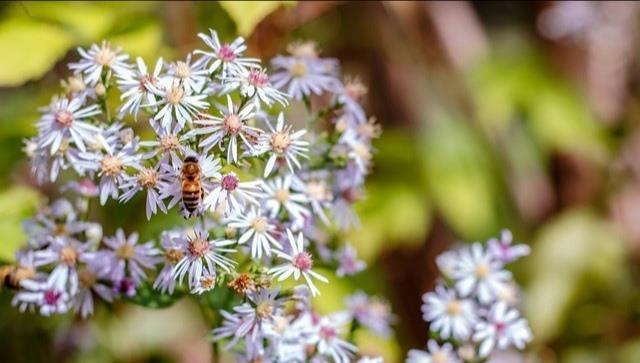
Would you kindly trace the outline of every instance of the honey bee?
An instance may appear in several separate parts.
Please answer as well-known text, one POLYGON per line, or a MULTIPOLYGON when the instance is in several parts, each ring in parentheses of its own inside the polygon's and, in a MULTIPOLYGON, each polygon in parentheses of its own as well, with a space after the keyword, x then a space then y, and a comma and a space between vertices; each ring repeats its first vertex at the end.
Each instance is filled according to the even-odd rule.
POLYGON ((185 210, 189 213, 188 216, 190 217, 197 211, 202 199, 203 195, 201 180, 201 168, 196 157, 192 156, 188 156, 183 160, 183 164, 181 169, 182 191, 182 199, 185 210))

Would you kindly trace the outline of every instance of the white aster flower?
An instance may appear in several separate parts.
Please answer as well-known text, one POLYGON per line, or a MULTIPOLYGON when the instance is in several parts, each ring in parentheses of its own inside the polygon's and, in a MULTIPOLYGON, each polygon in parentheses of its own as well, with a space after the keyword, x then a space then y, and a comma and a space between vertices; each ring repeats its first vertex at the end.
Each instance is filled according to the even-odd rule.
POLYGON ((223 79, 224 84, 224 88, 223 92, 229 92, 239 88, 242 96, 252 99, 256 109, 260 109, 260 104, 262 103, 270 107, 276 102, 284 106, 288 105, 287 95, 273 87, 269 81, 269 77, 263 69, 256 68, 244 69, 238 73, 223 79))
POLYGON ((165 81, 160 83, 158 87, 148 84, 150 91, 160 98, 154 103, 147 105, 153 107, 159 107, 159 111, 154 115, 153 120, 160 123, 166 129, 171 128, 172 122, 176 121, 181 127, 188 123, 192 123, 195 114, 206 108, 208 104, 205 100, 207 96, 204 94, 195 94, 185 89, 183 85, 176 81, 165 81))
POLYGON ((453 271, 452 278, 456 280, 455 285, 456 289, 464 298, 475 294, 482 304, 488 304, 495 300, 496 298, 512 278, 510 272, 503 269, 502 263, 494 259, 491 254, 485 251, 480 243, 475 243, 469 247, 460 250, 458 255, 459 259, 455 271, 453 271))
POLYGON ((202 55, 201 62, 208 66, 209 73, 213 73, 221 68, 221 76, 226 77, 232 72, 237 73, 248 68, 255 68, 259 67, 260 59, 242 57, 243 53, 247 48, 242 37, 238 37, 231 43, 221 43, 216 32, 210 29, 210 36, 200 32, 198 35, 211 50, 210 52, 201 50, 197 50, 193 53, 202 55))
POLYGON ((129 55, 122 53, 120 49, 113 49, 108 42, 103 41, 101 45, 94 44, 87 50, 80 48, 77 49, 80 54, 81 58, 79 62, 70 64, 69 67, 75 74, 81 73, 85 75, 85 80, 87 84, 94 86, 100 81, 103 74, 106 70, 112 70, 116 75, 123 76, 131 72, 130 66, 126 61, 129 57, 129 55))
POLYGON ((351 362, 351 358, 358 350, 356 346, 341 338, 345 325, 349 324, 351 320, 349 314, 345 312, 338 312, 322 317, 316 326, 316 334, 310 339, 310 343, 316 343, 318 352, 325 357, 331 357, 335 363, 347 363, 351 362))
POLYGON ((305 280, 311 291, 314 296, 319 294, 319 291, 311 279, 314 278, 326 283, 329 281, 323 276, 311 270, 313 266, 313 260, 311 254, 304 250, 304 238, 302 233, 299 233, 297 239, 293 235, 291 230, 287 229, 287 234, 291 250, 289 254, 277 250, 276 253, 280 258, 284 259, 288 262, 270 269, 268 273, 272 274, 281 281, 293 276, 296 281, 302 276, 305 280))
POLYGON ((42 109, 43 115, 36 125, 39 135, 37 141, 38 148, 50 148, 50 154, 55 155, 67 140, 66 146, 68 146, 68 140, 72 140, 76 147, 82 151, 86 150, 85 144, 99 133, 100 129, 85 120, 101 113, 97 105, 93 105, 83 108, 83 101, 79 98, 75 98, 70 100, 66 98, 54 98, 49 106, 42 109))
POLYGON ((169 66, 169 76, 172 81, 178 81, 184 88, 188 92, 200 93, 209 81, 208 71, 197 64, 192 64, 191 57, 193 56, 189 53, 186 60, 173 63, 169 66))
POLYGON ((231 272, 236 262, 221 254, 235 252, 235 250, 226 247, 236 242, 229 240, 209 240, 209 235, 207 231, 196 230, 185 236, 181 236, 173 240, 183 246, 185 254, 175 266, 173 272, 174 278, 181 283, 187 275, 190 289, 197 289, 201 283, 203 278, 210 282, 209 278, 217 276, 216 267, 220 268, 226 272, 231 272))
POLYGON ((262 135, 260 139, 259 148, 255 153, 260 154, 267 152, 271 153, 265 167, 264 174, 265 179, 269 175, 274 168, 278 159, 284 159, 292 173, 295 168, 300 169, 301 165, 297 157, 308 158, 307 153, 309 149, 308 147, 309 143, 301 139, 306 132, 305 128, 293 133, 290 125, 285 125, 284 116, 282 112, 278 115, 276 127, 274 128, 269 121, 265 119, 270 132, 262 135))
POLYGON ((22 290, 15 295, 12 301, 13 305, 18 307, 23 313, 27 308, 38 307, 42 316, 49 316, 53 314, 62 314, 67 312, 70 307, 70 295, 65 289, 64 285, 66 284, 63 270, 57 270, 50 274, 46 281, 24 280, 21 283, 22 290))
POLYGON ((198 144, 204 151, 208 151, 218 145, 222 151, 226 148, 227 154, 227 163, 238 162, 238 153, 239 143, 241 140, 247 151, 253 153, 256 141, 262 131, 260 129, 247 125, 247 121, 255 116, 254 109, 254 105, 251 103, 244 105, 241 109, 235 106, 230 96, 227 96, 227 110, 221 110, 221 116, 201 115, 194 123, 197 127, 190 133, 193 135, 208 135, 198 144), (228 144, 223 146, 224 137, 228 137, 228 144))
POLYGON ((477 315, 472 301, 465 299, 461 299, 457 297, 454 290, 449 289, 439 284, 434 291, 423 295, 423 302, 422 309, 424 321, 430 322, 431 330, 440 334, 445 339, 452 337, 456 339, 465 339, 469 338, 472 332, 472 328, 477 320, 477 315))
POLYGON ((241 229, 242 233, 237 244, 243 244, 251 239, 251 256, 255 259, 260 259, 263 255, 270 256, 272 247, 283 248, 280 244, 272 235, 276 227, 270 223, 267 217, 263 216, 257 208, 252 207, 245 213, 239 213, 228 219, 228 227, 241 229))
POLYGON ((462 363, 462 360, 457 357, 451 343, 446 343, 440 346, 435 340, 430 340, 427 345, 427 351, 413 349, 409 351, 406 363, 462 363))
POLYGON ((492 352, 494 348, 505 349, 513 346, 521 350, 533 339, 532 333, 526 320, 520 317, 519 312, 515 309, 510 309, 504 302, 498 302, 491 308, 486 321, 482 321, 476 324, 473 340, 480 343, 479 353, 481 357, 487 357, 492 352))
POLYGON ((124 101, 120 109, 121 116, 127 113, 134 115, 135 120, 142 106, 154 104, 156 101, 156 95, 150 91, 150 86, 156 86, 159 81, 159 77, 163 67, 163 61, 161 57, 157 62, 152 74, 148 72, 147 67, 142 58, 138 57, 136 61, 138 67, 137 71, 124 74, 117 82, 122 93, 121 100, 124 101))
POLYGON ((261 181, 251 181, 241 182, 234 172, 230 172, 226 174, 213 176, 215 185, 210 193, 204 198, 203 205, 213 211, 224 205, 224 215, 228 216, 243 212, 247 204, 259 205, 258 199, 263 197, 262 185, 261 181))
POLYGON ((265 182, 263 186, 266 195, 263 201, 263 205, 269 213, 270 218, 276 218, 281 210, 285 211, 289 214, 289 218, 292 222, 294 229, 298 229, 302 227, 306 218, 310 215, 309 209, 302 205, 308 201, 304 194, 296 193, 291 190, 292 180, 291 174, 284 177, 279 177, 265 182))

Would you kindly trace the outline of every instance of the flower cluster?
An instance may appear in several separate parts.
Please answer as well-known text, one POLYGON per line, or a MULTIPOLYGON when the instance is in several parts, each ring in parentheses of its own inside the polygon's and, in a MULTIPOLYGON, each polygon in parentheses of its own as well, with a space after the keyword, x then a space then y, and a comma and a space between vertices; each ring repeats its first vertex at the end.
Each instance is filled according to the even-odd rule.
MULTIPOLYGON (((228 339, 227 350, 241 345, 240 359, 280 362, 332 361, 338 363, 346 363, 351 362, 358 348, 347 339, 345 333, 354 331, 358 324, 368 325, 373 333, 386 334, 390 331, 389 325, 393 319, 387 303, 380 300, 370 301, 362 292, 347 298, 348 309, 323 316, 314 311, 308 303, 308 287, 302 286, 293 291, 291 297, 283 296, 277 288, 272 290, 266 289, 248 292, 247 301, 241 305, 234 307, 233 311, 222 311, 224 320, 221 326, 213 331, 215 340, 228 339), (287 298, 296 302, 292 308, 285 308, 287 298)), ((361 357, 359 362, 366 362, 372 358, 361 357)))
POLYGON ((532 334, 527 321, 521 315, 517 308, 518 300, 518 288, 510 272, 504 269, 505 265, 529 254, 530 250, 527 245, 512 245, 512 233, 504 229, 499 239, 494 238, 489 240, 486 246, 476 243, 458 250, 446 252, 438 257, 436 262, 444 277, 437 285, 434 292, 426 293, 423 297, 423 319, 430 324, 430 328, 440 339, 428 341, 426 351, 410 350, 406 363, 439 362, 455 363, 484 361, 495 351, 513 348, 521 350, 532 340, 532 334))
POLYGON ((342 240, 343 231, 359 223, 351 206, 362 197, 365 178, 371 166, 373 140, 381 132, 373 119, 368 119, 360 103, 367 90, 357 79, 341 80, 337 59, 320 58, 313 43, 299 43, 288 48, 290 55, 274 57, 270 75, 258 59, 246 57, 244 40, 240 37, 229 43, 221 42, 215 31, 199 35, 205 46, 172 63, 159 58, 153 66, 138 58, 133 61, 128 54, 106 42, 79 50, 80 60, 69 65, 74 74, 61 83, 65 92, 53 98, 36 123, 38 134, 25 142, 25 150, 31 161, 33 173, 39 182, 64 182, 61 191, 71 195, 41 209, 35 217, 25 223, 29 246, 19 252, 16 265, 2 270, 18 289, 13 302, 23 310, 38 310, 45 315, 75 310, 85 318, 93 313, 95 296, 109 303, 116 299, 135 299, 141 289, 153 289, 159 294, 189 293, 198 296, 232 291, 241 299, 236 306, 223 306, 227 311, 223 324, 212 331, 216 340, 229 339, 228 348, 243 338, 242 353, 247 361, 269 356, 319 356, 343 362, 355 356, 356 347, 341 338, 341 328, 353 319, 381 334, 389 334, 389 312, 383 303, 370 304, 364 294, 352 300, 358 313, 321 317, 314 313, 307 295, 298 293, 303 287, 314 297, 330 279, 317 268, 333 269, 339 277, 352 275, 366 268, 353 247, 342 240), (99 204, 143 202, 147 220, 158 214, 180 213, 185 223, 170 226, 152 241, 140 241, 137 232, 119 229, 103 236, 102 224, 88 221, 94 198, 99 204), (293 300, 300 305, 297 314, 284 313, 283 303, 293 300), (290 291, 278 286, 285 280, 303 284, 290 291), (288 109, 289 103, 300 102, 300 107, 288 109), (306 347, 317 344, 312 353, 306 347), (119 98, 119 105, 109 104, 119 98))

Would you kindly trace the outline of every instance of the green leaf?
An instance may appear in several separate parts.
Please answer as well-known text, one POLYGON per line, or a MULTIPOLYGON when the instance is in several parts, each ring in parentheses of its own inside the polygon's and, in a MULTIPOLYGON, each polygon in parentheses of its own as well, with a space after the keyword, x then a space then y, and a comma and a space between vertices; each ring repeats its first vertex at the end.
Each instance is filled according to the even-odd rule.
POLYGON ((492 171, 494 167, 491 156, 479 137, 464 121, 444 114, 433 116, 433 122, 424 132, 423 150, 426 178, 430 193, 434 203, 457 233, 466 239, 471 240, 489 236, 498 229, 502 223, 498 213, 500 197, 497 188, 498 182, 492 171))
POLYGON ((237 26, 237 30, 240 35, 249 36, 257 24, 264 18, 283 4, 289 4, 296 3, 293 1, 219 1, 221 6, 229 15, 233 19, 237 26))
MULTIPOLYGON (((155 57, 162 45, 162 29, 159 23, 155 22, 149 22, 123 34, 109 38, 111 42, 114 46, 121 47, 126 52, 131 54, 133 60, 139 56, 146 60, 148 62, 155 57)), ((155 65, 155 61, 151 64, 147 64, 151 70, 155 65)))
POLYGON ((0 49, 6 50, 0 58, 0 86, 18 86, 29 80, 42 77, 67 51, 73 45, 73 38, 57 26, 32 21, 25 19, 11 19, 0 22, 0 49))
POLYGON ((553 220, 541 229, 534 245, 532 255, 527 260, 529 269, 533 275, 533 280, 528 288, 525 311, 535 336, 541 343, 554 338, 564 330, 563 325, 568 314, 573 311, 572 306, 577 303, 578 293, 584 288, 593 291, 603 288, 619 289, 618 278, 624 276, 625 246, 615 228, 606 220, 592 211, 576 209, 569 211, 553 220))
POLYGON ((13 261, 15 257, 15 253, 24 243, 26 238, 21 223, 23 219, 31 216, 34 212, 39 199, 39 194, 34 189, 17 186, 0 193, 0 230, 3 236, 0 246, 0 260, 9 261, 13 261))
POLYGON ((100 40, 114 23, 116 19, 114 11, 99 6, 90 2, 52 2, 24 2, 14 4, 9 10, 9 14, 13 17, 23 17, 57 25, 71 35, 75 37, 77 41, 85 43, 100 40))

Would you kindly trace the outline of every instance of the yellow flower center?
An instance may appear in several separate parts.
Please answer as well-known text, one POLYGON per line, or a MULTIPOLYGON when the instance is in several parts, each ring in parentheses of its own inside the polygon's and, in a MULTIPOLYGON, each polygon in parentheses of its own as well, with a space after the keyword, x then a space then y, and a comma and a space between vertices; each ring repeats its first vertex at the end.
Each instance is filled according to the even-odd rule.
POLYGON ((170 134, 172 135, 166 135, 161 138, 160 145, 160 150, 163 152, 174 151, 179 149, 180 143, 178 138, 177 135, 176 135, 170 134))
POLYGON ((123 165, 122 161, 115 156, 111 155, 106 155, 101 162, 101 168, 103 173, 109 176, 118 175, 122 170, 123 165))
POLYGON ((490 269, 488 265, 484 264, 479 264, 475 269, 474 274, 475 272, 475 276, 479 279, 483 279, 486 278, 489 274, 490 273, 490 269))
POLYGON ((178 78, 185 79, 190 77, 191 75, 191 70, 189 66, 184 62, 180 61, 177 61, 175 71, 178 78))
POLYGON ((262 302, 256 306, 256 313, 260 318, 265 319, 270 317, 273 312, 273 306, 268 302, 262 302))
POLYGON ((106 44, 103 44, 99 51, 96 54, 94 59, 97 64, 104 66, 111 66, 116 57, 116 53, 112 50, 110 46, 106 44))
POLYGON ((68 266, 74 266, 76 262, 77 258, 77 253, 75 249, 71 247, 67 246, 66 246, 61 249, 60 254, 59 256, 62 263, 68 266))
POLYGON ((288 190, 286 189, 278 189, 275 193, 275 197, 277 201, 278 201, 281 203, 285 203, 289 200, 290 196, 290 194, 288 190))
POLYGON ((274 151, 278 153, 282 153, 288 148, 291 143, 291 140, 289 136, 289 133, 285 131, 286 132, 277 132, 272 135, 270 141, 272 147, 274 151))
POLYGON ((261 217, 256 217, 252 222, 252 226, 255 231, 258 232, 264 232, 266 231, 268 227, 268 223, 266 219, 265 218, 260 216, 261 217))
POLYGON ((177 105, 178 104, 183 100, 184 96, 184 91, 181 87, 177 86, 172 86, 167 92, 165 97, 168 103, 173 105, 177 105))
POLYGON ((137 175, 138 182, 142 187, 149 188, 156 186, 158 179, 158 173, 155 169, 147 168, 143 168, 137 175))
POLYGON ((290 71, 293 77, 299 78, 304 77, 307 73, 307 67, 305 63, 301 61, 296 61, 296 62, 292 64, 290 71))
POLYGON ((190 254, 194 256, 201 257, 205 255, 209 250, 209 242, 201 238, 196 238, 190 241, 189 240, 188 250, 190 254))
POLYGON ((448 315, 452 316, 456 316, 460 314, 461 312, 461 303, 457 300, 451 300, 447 305, 447 311, 448 315))
POLYGON ((173 265, 174 265, 180 261, 184 255, 182 251, 178 249, 170 249, 166 251, 166 259, 173 265))
POLYGON ((135 255, 135 249, 133 245, 126 243, 117 248, 116 250, 116 254, 119 258, 124 260, 128 260, 134 257, 135 255))

